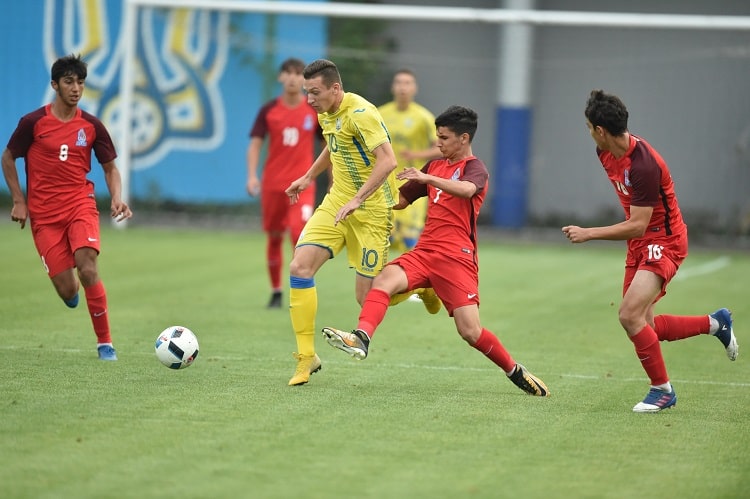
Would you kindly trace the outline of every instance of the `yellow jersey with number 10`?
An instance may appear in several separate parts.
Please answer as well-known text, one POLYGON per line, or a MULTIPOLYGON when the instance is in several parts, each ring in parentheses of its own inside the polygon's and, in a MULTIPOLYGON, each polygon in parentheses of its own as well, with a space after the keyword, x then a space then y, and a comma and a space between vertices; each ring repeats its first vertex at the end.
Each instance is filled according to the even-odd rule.
MULTIPOLYGON (((357 192, 369 177, 375 164, 375 155, 371 152, 379 146, 391 140, 380 113, 375 106, 359 95, 347 91, 336 113, 319 113, 318 118, 331 157, 333 183, 328 195, 337 207, 342 206, 353 198, 357 192)), ((392 171, 382 186, 363 202, 360 208, 369 210, 390 209, 396 202, 398 194, 396 186, 395 175, 392 171)))

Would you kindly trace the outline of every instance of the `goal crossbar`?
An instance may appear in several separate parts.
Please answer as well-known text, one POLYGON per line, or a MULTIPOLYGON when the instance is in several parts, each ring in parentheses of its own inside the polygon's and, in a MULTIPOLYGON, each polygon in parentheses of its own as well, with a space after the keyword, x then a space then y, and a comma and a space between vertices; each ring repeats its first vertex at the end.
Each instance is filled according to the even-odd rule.
MULTIPOLYGON (((277 1, 207 0, 124 0, 123 31, 131 34, 124 45, 120 86, 122 130, 119 139, 120 156, 118 160, 122 176, 122 196, 125 201, 130 201, 131 144, 132 132, 127 124, 131 122, 134 78, 134 60, 136 52, 137 12, 140 7, 175 8, 250 13, 384 19, 407 21, 429 21, 537 25, 541 26, 630 28, 639 29, 685 29, 750 31, 750 16, 665 14, 582 12, 578 11, 554 11, 457 7, 416 6, 410 5, 277 1)), ((122 228, 126 224, 116 224, 122 228)))

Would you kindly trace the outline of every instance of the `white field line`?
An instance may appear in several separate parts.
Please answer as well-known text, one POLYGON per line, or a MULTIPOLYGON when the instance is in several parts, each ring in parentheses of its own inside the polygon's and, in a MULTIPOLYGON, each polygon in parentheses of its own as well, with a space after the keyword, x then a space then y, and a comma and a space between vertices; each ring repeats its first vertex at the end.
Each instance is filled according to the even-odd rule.
MULTIPOLYGON (((466 372, 486 372, 489 367, 443 366, 398 363, 398 364, 379 363, 372 366, 380 368, 389 369, 449 371, 466 372)), ((567 378, 585 380, 598 380, 628 383, 633 382, 643 383, 648 381, 646 377, 630 377, 622 378, 600 375, 589 375, 573 373, 552 373, 534 370, 536 374, 551 377, 558 376, 562 378, 567 378)), ((37 350, 56 353, 85 353, 93 356, 95 352, 93 348, 89 350, 68 348, 64 349, 55 349, 26 346, 0 345, 0 350, 37 350)), ((682 384, 711 385, 750 388, 750 382, 723 382, 707 380, 696 380, 670 379, 673 383, 682 384)), ((250 360, 250 357, 238 356, 205 356, 203 360, 240 362, 250 360)), ((128 356, 154 356, 152 352, 137 351, 125 353, 128 356)), ((353 362, 346 359, 342 361, 332 361, 326 360, 325 364, 341 365, 353 362)), ((280 362, 280 359, 264 359, 271 362, 280 362)))
POLYGON ((679 270, 673 279, 673 281, 684 280, 694 277, 713 273, 721 269, 730 265, 731 259, 727 256, 721 256, 721 257, 694 267, 683 268, 679 270))

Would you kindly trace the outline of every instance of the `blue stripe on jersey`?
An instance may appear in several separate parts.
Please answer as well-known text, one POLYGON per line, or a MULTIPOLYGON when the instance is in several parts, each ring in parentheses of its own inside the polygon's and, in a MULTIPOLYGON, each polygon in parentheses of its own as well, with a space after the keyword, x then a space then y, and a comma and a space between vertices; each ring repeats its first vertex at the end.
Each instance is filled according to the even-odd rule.
POLYGON ((356 147, 365 165, 369 167, 371 163, 370 163, 369 159, 366 154, 364 149, 356 137, 352 138, 353 143, 356 147))

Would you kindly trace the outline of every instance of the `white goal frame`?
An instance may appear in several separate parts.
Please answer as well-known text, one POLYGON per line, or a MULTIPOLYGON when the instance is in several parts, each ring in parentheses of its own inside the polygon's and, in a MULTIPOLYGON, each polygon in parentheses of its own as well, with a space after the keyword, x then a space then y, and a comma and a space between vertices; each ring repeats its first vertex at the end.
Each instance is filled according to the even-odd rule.
MULTIPOLYGON (((287 1, 199 0, 124 0, 123 11, 122 32, 128 34, 125 38, 120 84, 120 115, 121 123, 118 147, 119 151, 118 164, 122 178, 122 197, 125 202, 130 202, 130 175, 132 167, 131 140, 132 103, 134 91, 134 59, 136 55, 138 9, 145 7, 180 8, 251 13, 402 20, 487 23, 494 24, 518 24, 577 27, 611 27, 641 29, 685 29, 739 31, 750 31, 750 16, 663 14, 582 12, 574 11, 525 10, 494 8, 445 7, 385 4, 327 3, 314 3, 287 1)), ((127 224, 119 223, 114 226, 122 228, 127 224)))

